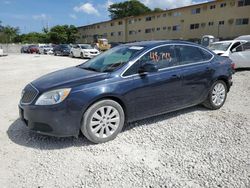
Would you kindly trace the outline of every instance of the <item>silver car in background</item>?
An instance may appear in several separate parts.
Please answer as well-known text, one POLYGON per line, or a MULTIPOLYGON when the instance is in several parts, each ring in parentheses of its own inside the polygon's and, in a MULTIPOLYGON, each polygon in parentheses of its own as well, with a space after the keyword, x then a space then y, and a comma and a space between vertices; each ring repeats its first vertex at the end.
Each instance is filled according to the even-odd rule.
POLYGON ((236 69, 243 68, 250 68, 250 41, 244 40, 231 40, 229 41, 225 41, 215 42, 209 45, 208 48, 213 51, 217 54, 221 56, 228 57, 235 63, 236 69))

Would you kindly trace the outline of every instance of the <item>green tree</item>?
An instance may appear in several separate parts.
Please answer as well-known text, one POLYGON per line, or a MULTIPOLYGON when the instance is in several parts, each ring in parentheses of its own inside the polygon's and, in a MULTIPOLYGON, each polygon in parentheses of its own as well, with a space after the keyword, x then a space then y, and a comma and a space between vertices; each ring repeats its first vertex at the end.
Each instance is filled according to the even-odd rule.
POLYGON ((110 15, 111 19, 115 19, 127 17, 131 16, 135 16, 140 15, 142 14, 151 12, 151 9, 150 9, 142 3, 137 0, 131 0, 127 1, 119 3, 115 3, 109 6, 108 10, 110 13, 110 15))
POLYGON ((3 26, 1 30, 2 30, 3 35, 2 36, 2 42, 9 43, 14 42, 15 38, 17 37, 19 33, 19 29, 18 27, 4 26, 3 26))
POLYGON ((76 40, 78 36, 77 33, 78 32, 76 27, 72 25, 59 25, 52 27, 48 33, 48 37, 51 43, 59 44, 60 43, 74 43, 76 40))
POLYGON ((164 10, 160 8, 156 8, 152 11, 155 12, 160 12, 164 11, 164 10))

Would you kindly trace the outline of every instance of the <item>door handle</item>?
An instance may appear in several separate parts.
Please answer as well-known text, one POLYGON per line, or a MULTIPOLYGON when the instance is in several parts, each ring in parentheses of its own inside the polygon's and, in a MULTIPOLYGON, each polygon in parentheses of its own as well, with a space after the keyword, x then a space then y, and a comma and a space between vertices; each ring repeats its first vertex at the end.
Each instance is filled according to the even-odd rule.
POLYGON ((181 76, 177 74, 174 74, 173 76, 172 74, 172 78, 180 78, 181 76))

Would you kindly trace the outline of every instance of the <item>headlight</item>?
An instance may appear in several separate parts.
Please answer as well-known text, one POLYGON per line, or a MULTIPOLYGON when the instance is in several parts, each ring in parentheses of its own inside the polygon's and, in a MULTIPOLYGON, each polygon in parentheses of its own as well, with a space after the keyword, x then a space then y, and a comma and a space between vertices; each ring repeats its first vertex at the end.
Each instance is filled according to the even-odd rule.
POLYGON ((69 94, 71 90, 70 88, 66 88, 64 89, 60 89, 47 92, 41 95, 38 99, 35 104, 38 105, 52 105, 57 104, 63 101, 69 94))

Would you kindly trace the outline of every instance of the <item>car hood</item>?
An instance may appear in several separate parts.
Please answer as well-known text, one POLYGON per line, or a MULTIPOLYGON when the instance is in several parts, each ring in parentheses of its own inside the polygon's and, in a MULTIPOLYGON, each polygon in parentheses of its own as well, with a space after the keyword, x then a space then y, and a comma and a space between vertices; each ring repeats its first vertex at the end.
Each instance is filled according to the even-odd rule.
POLYGON ((85 70, 78 67, 72 67, 50 73, 39 78, 33 81, 32 83, 38 90, 42 92, 58 88, 62 88, 73 87, 81 84, 85 84, 102 80, 106 78, 107 78, 108 73, 102 73, 91 71, 85 70))

